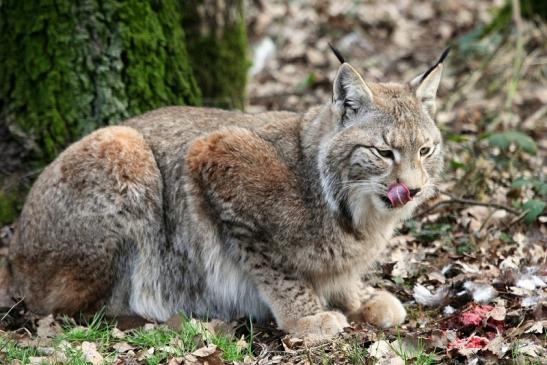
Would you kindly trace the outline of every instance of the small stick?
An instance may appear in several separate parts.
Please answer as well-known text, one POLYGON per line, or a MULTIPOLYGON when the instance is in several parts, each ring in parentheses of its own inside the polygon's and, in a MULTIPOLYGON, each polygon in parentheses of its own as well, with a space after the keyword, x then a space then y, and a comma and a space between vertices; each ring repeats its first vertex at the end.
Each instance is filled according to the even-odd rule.
POLYGON ((22 298, 17 302, 6 312, 2 318, 0 318, 0 321, 3 321, 15 307, 21 303, 24 299, 25 298, 22 298))
POLYGON ((500 209, 504 210, 517 216, 521 215, 522 213, 521 211, 511 208, 501 204, 495 203, 485 203, 475 200, 460 198, 456 197, 449 193, 443 191, 442 194, 450 197, 452 199, 442 201, 437 203, 416 215, 414 218, 418 218, 422 217, 444 205, 458 204, 465 205, 483 206, 488 207, 500 209))
POLYGON ((511 208, 501 204, 495 203, 483 203, 475 200, 459 198, 445 191, 441 191, 441 194, 443 194, 449 197, 453 200, 459 203, 469 205, 473 205, 491 207, 500 209, 505 210, 515 215, 517 215, 521 214, 521 211, 511 208))

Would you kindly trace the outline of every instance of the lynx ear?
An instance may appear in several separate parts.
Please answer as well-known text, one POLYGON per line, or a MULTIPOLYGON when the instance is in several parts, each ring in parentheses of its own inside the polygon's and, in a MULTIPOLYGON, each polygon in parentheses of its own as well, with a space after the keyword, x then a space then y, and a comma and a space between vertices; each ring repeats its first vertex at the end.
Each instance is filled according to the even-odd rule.
POLYGON ((370 105, 373 101, 373 94, 363 79, 353 67, 347 63, 343 63, 340 67, 334 82, 333 93, 333 101, 343 115, 349 110, 356 111, 363 106, 370 105))
POLYGON ((430 114, 432 116, 435 112, 436 107, 435 102, 437 90, 441 79, 443 67, 443 62, 451 48, 447 48, 442 54, 437 63, 427 71, 410 81, 410 87, 414 90, 416 95, 430 114))

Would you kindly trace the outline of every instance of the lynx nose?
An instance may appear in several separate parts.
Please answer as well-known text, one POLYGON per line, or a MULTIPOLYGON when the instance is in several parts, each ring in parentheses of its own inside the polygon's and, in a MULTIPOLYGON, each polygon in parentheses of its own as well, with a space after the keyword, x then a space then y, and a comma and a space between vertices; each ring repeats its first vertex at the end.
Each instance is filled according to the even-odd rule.
POLYGON ((415 188, 417 189, 409 189, 411 199, 412 198, 414 198, 416 194, 417 194, 422 190, 419 188, 415 188))

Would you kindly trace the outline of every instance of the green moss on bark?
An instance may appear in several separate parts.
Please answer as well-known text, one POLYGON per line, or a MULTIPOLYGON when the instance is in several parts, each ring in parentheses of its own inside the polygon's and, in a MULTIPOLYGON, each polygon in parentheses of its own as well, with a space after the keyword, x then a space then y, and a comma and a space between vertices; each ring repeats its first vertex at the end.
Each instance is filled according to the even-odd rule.
POLYGON ((11 194, 6 194, 0 190, 0 226, 7 224, 13 221, 18 213, 20 207, 19 207, 21 200, 18 196, 11 194))
POLYGON ((0 149, 7 144, 20 146, 17 160, 23 161, 25 165, 0 172, 0 223, 9 222, 20 208, 26 189, 11 182, 9 190, 4 183, 6 177, 22 176, 52 160, 66 145, 97 128, 165 105, 202 105, 200 85, 207 100, 214 100, 213 105, 242 108, 248 62, 246 57, 247 45, 241 0, 232 1, 229 9, 219 8, 231 15, 225 19, 224 15, 201 18, 197 17, 197 6, 203 2, 168 0, 161 1, 117 0, 36 0, 32 1, 0 0, 0 123, 4 124, 0 130, 0 149), (211 31, 204 32, 187 24, 187 19, 207 19, 211 31), (185 35, 184 25, 194 34, 185 35))
POLYGON ((244 103, 247 72, 250 65, 246 32, 245 28, 243 2, 242 0, 194 0, 183 2, 183 22, 185 31, 193 36, 187 38, 187 47, 195 76, 202 91, 204 104, 212 106, 227 108, 243 108, 244 103), (219 9, 224 9, 223 14, 218 14, 219 9))
POLYGON ((179 6, 173 1, 152 2, 132 1, 126 1, 121 3, 118 13, 122 42, 124 65, 122 77, 126 86, 127 98, 131 114, 138 114, 164 105, 177 104, 189 104, 196 105, 200 103, 199 90, 188 66, 188 58, 184 44, 185 40, 183 31, 181 27, 181 18, 179 6))
POLYGON ((2 3, 1 10, 0 39, 3 49, 0 55, 1 112, 6 121, 21 131, 22 135, 35 140, 36 152, 40 157, 52 156, 58 151, 58 147, 67 143, 71 136, 70 128, 76 124, 76 117, 90 114, 91 93, 89 80, 78 59, 78 48, 80 40, 72 36, 76 27, 69 1, 47 1, 25 2, 9 0, 2 3))
POLYGON ((192 74, 185 47, 184 33, 181 27, 182 18, 177 0, 144 2, 135 0, 121 2, 89 0, 75 2, 68 0, 42 0, 30 1, 6 0, 0 4, 0 43, 2 47, 0 54, 0 116, 20 138, 33 140, 35 158, 48 162, 68 143, 96 128, 165 105, 200 104, 200 93, 192 74))

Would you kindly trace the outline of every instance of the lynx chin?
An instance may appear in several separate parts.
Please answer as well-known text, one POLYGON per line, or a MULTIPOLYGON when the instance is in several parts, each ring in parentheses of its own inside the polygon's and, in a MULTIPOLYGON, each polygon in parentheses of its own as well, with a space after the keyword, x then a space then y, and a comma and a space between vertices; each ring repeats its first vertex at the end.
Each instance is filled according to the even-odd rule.
POLYGON ((128 120, 122 125, 100 129, 68 147, 38 178, 28 196, 10 246, 11 295, 24 298, 29 309, 39 313, 63 313, 92 312, 104 307, 108 316, 135 315, 162 322, 180 311, 190 316, 230 319, 248 315, 260 321, 273 318, 281 329, 314 342, 337 334, 352 321, 366 321, 383 328, 403 323, 406 309, 392 294, 367 287, 361 279, 381 253, 396 224, 410 216, 417 206, 434 196, 443 158, 441 135, 433 120, 436 94, 441 78, 444 55, 434 66, 408 83, 378 83, 367 81, 349 63, 342 63, 334 80, 332 100, 301 114, 287 112, 245 113, 193 107, 165 107, 128 120))

